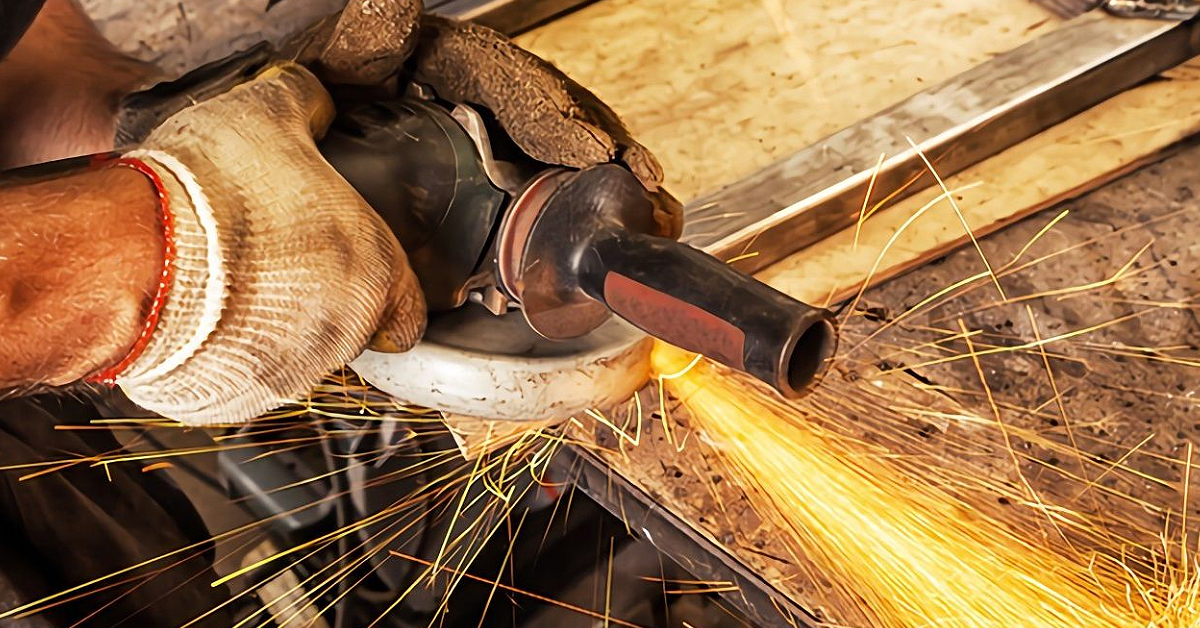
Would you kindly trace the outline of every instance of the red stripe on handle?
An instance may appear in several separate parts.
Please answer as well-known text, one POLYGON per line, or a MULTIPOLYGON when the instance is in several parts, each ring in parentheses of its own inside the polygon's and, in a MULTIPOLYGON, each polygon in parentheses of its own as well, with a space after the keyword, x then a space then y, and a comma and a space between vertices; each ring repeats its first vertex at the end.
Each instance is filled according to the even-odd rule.
POLYGON ((685 349, 698 352, 717 361, 738 369, 744 369, 744 355, 745 333, 727 321, 697 306, 655 289, 623 275, 611 271, 606 274, 604 282, 604 299, 609 308, 621 317, 655 337, 685 349))

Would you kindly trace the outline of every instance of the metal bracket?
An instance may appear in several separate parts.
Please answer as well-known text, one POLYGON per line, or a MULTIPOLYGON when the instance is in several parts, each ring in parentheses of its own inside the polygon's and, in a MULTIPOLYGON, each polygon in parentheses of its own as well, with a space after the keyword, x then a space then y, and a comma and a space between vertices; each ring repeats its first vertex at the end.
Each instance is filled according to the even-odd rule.
POLYGON ((495 158, 487 128, 481 114, 472 107, 456 103, 450 114, 453 119, 459 123, 475 145, 485 174, 494 185, 512 195, 518 194, 530 178, 521 173, 515 164, 495 158))
POLYGON ((1107 12, 1121 17, 1158 19, 1179 21, 1191 19, 1200 13, 1200 0, 1106 0, 1102 6, 1107 12))

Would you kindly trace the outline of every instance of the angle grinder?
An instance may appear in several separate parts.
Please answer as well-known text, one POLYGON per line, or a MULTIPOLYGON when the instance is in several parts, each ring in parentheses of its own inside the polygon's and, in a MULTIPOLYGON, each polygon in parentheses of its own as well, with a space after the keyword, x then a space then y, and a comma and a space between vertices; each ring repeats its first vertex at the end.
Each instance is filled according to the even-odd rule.
MULTIPOLYGON (((483 109, 443 100, 419 84, 410 84, 402 95, 348 94, 338 100, 339 115, 319 146, 326 158, 392 227, 421 283, 431 314, 426 336, 414 349, 398 355, 366 351, 350 365, 367 381, 402 401, 475 418, 526 421, 560 419, 627 400, 650 378, 648 334, 749 373, 793 399, 816 385, 837 345, 832 313, 794 300, 686 244, 654 236, 653 207, 664 196, 650 194, 630 171, 614 163, 576 170, 535 161, 517 147, 483 109)), ((261 44, 199 68, 179 79, 129 96, 122 102, 117 145, 135 144, 174 112, 250 78, 277 54, 269 45, 261 44)))
POLYGON ((652 336, 748 373, 793 399, 815 386, 837 344, 831 312, 802 303, 687 245, 654 235, 652 196, 629 170, 615 163, 574 170, 534 161, 514 146, 482 109, 441 101, 432 92, 415 85, 402 97, 352 108, 341 113, 319 146, 328 160, 393 227, 425 291, 432 318, 427 339, 410 354, 365 353, 352 366, 371 383, 406 401, 485 418, 528 419, 561 418, 589 407, 627 398, 648 379, 645 337, 612 320, 613 315, 652 336))

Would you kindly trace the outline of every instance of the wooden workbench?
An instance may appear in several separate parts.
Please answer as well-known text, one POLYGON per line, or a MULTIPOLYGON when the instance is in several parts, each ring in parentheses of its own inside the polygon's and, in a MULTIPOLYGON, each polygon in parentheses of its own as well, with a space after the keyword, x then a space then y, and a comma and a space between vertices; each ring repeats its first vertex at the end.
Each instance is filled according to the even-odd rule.
POLYGON ((841 0, 603 0, 518 38, 518 42, 554 63, 610 104, 664 163, 669 189, 685 201, 738 179, 837 130, 1052 29, 1059 20, 1026 0, 897 1, 841 0))

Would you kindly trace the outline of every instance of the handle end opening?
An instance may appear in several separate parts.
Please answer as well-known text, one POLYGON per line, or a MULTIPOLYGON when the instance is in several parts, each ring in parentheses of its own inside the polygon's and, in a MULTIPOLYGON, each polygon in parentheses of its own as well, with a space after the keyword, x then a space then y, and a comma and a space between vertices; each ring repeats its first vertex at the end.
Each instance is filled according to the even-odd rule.
POLYGON ((781 379, 777 387, 786 398, 793 399, 801 397, 818 384, 827 370, 836 351, 838 340, 837 330, 833 322, 826 318, 821 318, 803 330, 783 357, 781 379))

